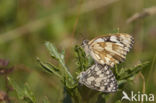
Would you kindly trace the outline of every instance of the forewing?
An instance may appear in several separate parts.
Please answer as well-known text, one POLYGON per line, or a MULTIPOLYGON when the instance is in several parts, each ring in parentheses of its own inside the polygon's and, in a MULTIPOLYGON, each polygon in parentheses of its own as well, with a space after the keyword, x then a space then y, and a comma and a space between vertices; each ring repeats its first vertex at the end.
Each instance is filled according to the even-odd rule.
POLYGON ((92 89, 94 89, 98 91, 107 92, 113 92, 117 91, 117 86, 118 88, 117 82, 114 75, 109 67, 110 66, 98 64, 95 64, 89 68, 83 75, 80 79, 81 79, 81 82, 79 83, 83 84, 88 87, 92 89))
POLYGON ((90 51, 90 55, 92 56, 95 61, 101 64, 106 64, 112 67, 116 64, 117 64, 125 60, 127 54, 130 50, 131 47, 132 49, 133 41, 134 43, 133 37, 127 34, 112 34, 114 35, 105 36, 96 38, 92 40, 88 43, 90 51))

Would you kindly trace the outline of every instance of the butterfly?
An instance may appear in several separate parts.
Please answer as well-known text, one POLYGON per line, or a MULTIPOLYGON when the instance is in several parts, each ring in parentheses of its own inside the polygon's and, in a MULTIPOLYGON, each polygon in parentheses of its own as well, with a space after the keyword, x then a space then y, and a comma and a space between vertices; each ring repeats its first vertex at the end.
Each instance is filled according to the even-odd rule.
POLYGON ((110 68, 111 67, 105 64, 106 65, 97 64, 97 63, 93 65, 85 71, 81 72, 77 78, 79 79, 79 83, 84 85, 88 87, 89 88, 99 91, 106 92, 116 92, 118 87, 116 79, 110 68))
POLYGON ((108 34, 107 36, 103 36, 97 37, 89 41, 88 40, 84 40, 82 44, 82 48, 83 47, 86 54, 86 55, 90 55, 94 60, 95 62, 103 65, 106 64, 112 67, 116 64, 118 64, 124 61, 126 58, 127 53, 129 52, 132 47, 134 42, 134 38, 130 35, 125 33, 118 33, 114 34, 110 34, 112 35, 108 34))

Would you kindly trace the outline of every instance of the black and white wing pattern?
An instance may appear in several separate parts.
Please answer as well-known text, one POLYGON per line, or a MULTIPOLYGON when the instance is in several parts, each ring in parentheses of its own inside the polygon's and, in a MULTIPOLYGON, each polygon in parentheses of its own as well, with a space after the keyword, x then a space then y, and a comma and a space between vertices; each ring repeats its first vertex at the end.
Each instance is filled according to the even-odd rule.
POLYGON ((98 63, 103 65, 106 64, 112 67, 116 64, 117 64, 124 61, 126 58, 127 53, 131 50, 129 49, 132 48, 134 42, 134 38, 131 35, 123 33, 119 33, 115 34, 108 34, 108 36, 104 36, 98 37, 95 38, 90 41, 88 41, 84 40, 83 43, 82 47, 83 47, 87 55, 89 55, 98 63))
POLYGON ((88 69, 84 72, 81 72, 79 76, 78 75, 79 81, 79 83, 84 85, 88 87, 89 88, 94 89, 98 91, 107 92, 113 92, 117 91, 118 86, 117 83, 116 79, 114 75, 108 65, 95 64, 93 65, 88 69))

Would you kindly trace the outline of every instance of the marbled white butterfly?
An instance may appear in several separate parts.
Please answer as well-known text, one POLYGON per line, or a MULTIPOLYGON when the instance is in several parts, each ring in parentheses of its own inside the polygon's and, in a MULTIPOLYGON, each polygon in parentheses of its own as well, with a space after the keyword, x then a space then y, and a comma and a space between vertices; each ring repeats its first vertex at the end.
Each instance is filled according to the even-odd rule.
POLYGON ((95 62, 103 65, 106 64, 112 67, 116 64, 117 64, 124 61, 126 58, 127 53, 130 51, 130 47, 131 49, 134 42, 134 40, 132 36, 128 34, 122 33, 116 33, 118 34, 113 34, 106 36, 97 37, 89 41, 88 40, 84 40, 82 44, 82 46, 87 55, 90 55, 95 61, 95 62))
POLYGON ((106 65, 97 64, 95 64, 90 67, 90 68, 83 72, 82 71, 78 77, 79 81, 79 83, 80 83, 90 88, 94 89, 98 91, 107 92, 113 92, 117 91, 118 86, 117 83, 116 79, 110 68, 111 67, 105 64, 106 65))

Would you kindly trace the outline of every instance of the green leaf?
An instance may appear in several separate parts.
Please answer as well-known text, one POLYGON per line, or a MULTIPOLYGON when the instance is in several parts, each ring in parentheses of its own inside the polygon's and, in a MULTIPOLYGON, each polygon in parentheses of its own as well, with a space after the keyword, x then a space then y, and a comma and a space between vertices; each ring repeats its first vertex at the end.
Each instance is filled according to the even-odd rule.
POLYGON ((113 29, 112 33, 119 33, 120 29, 119 31, 119 28, 114 28, 116 29, 113 29))
MULTIPOLYGON (((64 51, 61 52, 63 53, 59 53, 52 43, 48 42, 45 43, 45 44, 50 53, 50 55, 60 63, 63 68, 59 69, 61 73, 60 73, 62 81, 63 79, 63 83, 64 83, 66 88, 74 88, 76 84, 74 79, 70 72, 69 71, 69 70, 65 64, 64 59, 64 51)), ((50 70, 49 65, 48 67, 46 63, 46 66, 44 63, 44 67, 46 67, 46 69, 50 70)), ((56 72, 55 74, 60 77, 56 72)), ((53 65, 52 67, 54 67, 53 65)))
POLYGON ((132 68, 126 69, 122 68, 120 71, 120 73, 119 78, 120 76, 119 80, 128 79, 132 77, 146 67, 149 63, 148 61, 146 62, 145 62, 136 66, 132 68))
POLYGON ((45 97, 45 100, 44 98, 43 103, 50 103, 47 97, 45 97))
POLYGON ((62 52, 60 55, 61 59, 64 60, 65 51, 63 49, 62 52))
POLYGON ((62 61, 62 59, 60 55, 57 51, 57 50, 52 43, 48 42, 45 43, 45 44, 50 53, 50 55, 54 58, 62 61))
POLYGON ((33 93, 30 89, 30 86, 27 84, 24 85, 24 87, 20 87, 14 80, 8 77, 8 80, 13 87, 17 93, 19 99, 26 101, 28 103, 36 103, 36 100, 33 93))
POLYGON ((45 43, 45 44, 50 53, 51 56, 60 62, 60 63, 64 69, 63 68, 65 75, 65 77, 69 77, 73 79, 72 75, 71 74, 68 70, 68 69, 65 64, 64 61, 64 54, 63 56, 64 51, 63 53, 58 53, 57 49, 56 49, 52 43, 48 42, 45 43))
POLYGON ((20 86, 19 88, 19 84, 18 86, 17 83, 13 80, 8 77, 8 80, 13 87, 17 93, 17 95, 19 99, 23 99, 24 97, 24 93, 22 88, 20 86))
MULTIPOLYGON (((36 103, 36 100, 34 95, 32 91, 31 90, 30 86, 27 82, 24 86, 25 99, 26 98, 30 99, 29 100, 29 101, 33 101, 32 102, 33 103, 36 103)), ((28 103, 31 103, 30 102, 28 103)))
POLYGON ((50 74, 54 74, 60 78, 61 80, 62 78, 62 77, 58 68, 53 65, 49 63, 46 63, 42 61, 38 58, 37 59, 37 60, 44 69, 44 70, 50 74))
POLYGON ((121 103, 121 101, 119 100, 114 103, 121 103))
POLYGON ((121 85, 127 82, 127 80, 118 80, 118 85, 121 85))
POLYGON ((76 45, 74 49, 76 54, 77 61, 79 61, 77 63, 79 67, 78 67, 80 71, 81 72, 82 71, 86 71, 84 70, 88 69, 89 63, 88 58, 87 60, 86 55, 82 48, 80 46, 76 45))

